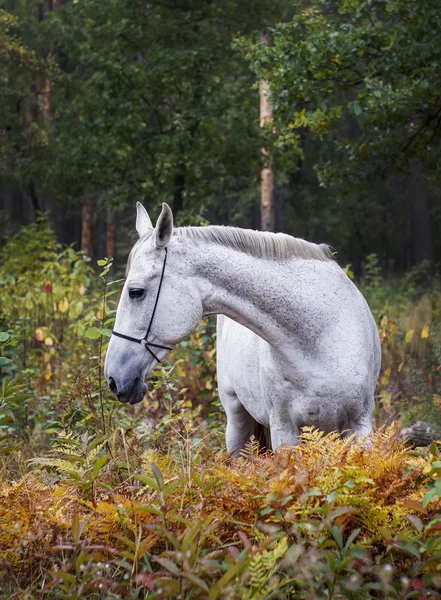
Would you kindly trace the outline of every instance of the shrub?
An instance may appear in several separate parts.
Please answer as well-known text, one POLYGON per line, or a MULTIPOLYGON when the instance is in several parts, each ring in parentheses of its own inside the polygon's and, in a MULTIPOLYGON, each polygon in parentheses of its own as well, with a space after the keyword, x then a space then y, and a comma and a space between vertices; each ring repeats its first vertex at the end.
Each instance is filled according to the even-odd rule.
MULTIPOLYGON (((64 468, 61 460, 56 470, 67 477, 55 485, 51 476, 37 471, 12 484, 3 486, 0 496, 0 519, 5 526, 0 534, 0 542, 4 581, 36 590, 45 581, 41 597, 116 598, 374 598, 381 594, 394 598, 437 595, 441 585, 438 569, 441 546, 441 514, 438 494, 429 492, 431 485, 438 486, 441 469, 436 449, 423 454, 407 450, 398 440, 391 428, 372 434, 369 444, 305 429, 300 446, 259 457, 252 442, 241 459, 234 461, 223 452, 213 456, 210 446, 203 446, 199 463, 195 462, 191 473, 186 473, 179 461, 166 454, 146 451, 134 473, 129 465, 122 471, 118 466, 116 446, 111 452, 95 443, 88 452, 96 451, 88 468, 94 471, 95 493, 87 496, 83 483, 71 475, 72 457, 64 468), (118 484, 117 472, 123 475, 118 484)), ((176 441, 169 436, 170 447, 176 441)))

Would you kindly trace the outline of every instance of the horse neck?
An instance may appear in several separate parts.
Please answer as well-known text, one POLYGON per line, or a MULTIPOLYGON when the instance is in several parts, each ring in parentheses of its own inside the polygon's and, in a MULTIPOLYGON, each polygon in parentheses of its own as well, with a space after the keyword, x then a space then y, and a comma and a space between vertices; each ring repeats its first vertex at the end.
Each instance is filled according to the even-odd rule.
MULTIPOLYGON (((201 290, 204 314, 223 314, 246 326, 272 345, 279 348, 285 344, 292 344, 294 332, 300 327, 301 321, 298 311, 298 304, 301 299, 299 293, 293 293, 293 259, 277 260, 258 258, 224 246, 211 245, 204 248, 197 248, 195 259, 198 276, 202 278, 201 290)), ((299 260, 298 262, 312 262, 299 260)))

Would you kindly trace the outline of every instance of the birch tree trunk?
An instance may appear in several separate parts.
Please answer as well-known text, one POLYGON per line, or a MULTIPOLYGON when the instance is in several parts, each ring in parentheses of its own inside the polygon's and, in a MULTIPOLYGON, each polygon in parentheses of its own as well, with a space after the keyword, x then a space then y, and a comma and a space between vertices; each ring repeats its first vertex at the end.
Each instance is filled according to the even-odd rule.
MULTIPOLYGON (((274 176, 271 164, 271 157, 269 151, 264 147, 262 148, 263 160, 263 167, 261 171, 261 231, 274 231, 275 224, 274 207, 274 176)), ((263 79, 260 83, 260 128, 266 127, 272 121, 272 105, 269 96, 269 82, 263 79)), ((272 41, 272 37, 269 31, 265 30, 260 33, 260 41, 269 45, 272 41)))

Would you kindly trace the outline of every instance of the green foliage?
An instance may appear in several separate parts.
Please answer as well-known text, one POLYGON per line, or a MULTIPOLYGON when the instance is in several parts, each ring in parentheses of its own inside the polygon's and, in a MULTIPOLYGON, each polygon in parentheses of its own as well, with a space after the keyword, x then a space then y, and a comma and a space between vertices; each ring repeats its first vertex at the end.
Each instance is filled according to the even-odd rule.
POLYGON ((371 308, 378 326, 382 348, 382 368, 378 384, 377 418, 379 423, 395 421, 398 426, 409 425, 419 420, 431 422, 435 426, 441 424, 440 408, 441 404, 440 395, 441 335, 439 281, 433 281, 429 290, 427 283, 430 279, 428 266, 424 262, 410 270, 401 279, 384 278, 376 255, 370 255, 365 265, 361 289, 371 308))
POLYGON ((438 162, 441 116, 437 73, 441 58, 441 50, 436 41, 441 34, 437 0, 418 0, 411 2, 392 2, 388 0, 361 1, 296 0, 296 14, 292 20, 279 25, 272 30, 274 41, 272 45, 264 45, 247 40, 241 43, 252 68, 258 77, 269 79, 274 105, 274 126, 276 139, 280 144, 289 137, 299 149, 305 130, 320 140, 332 142, 334 150, 332 159, 320 161, 319 174, 323 182, 338 182, 349 187, 356 182, 374 180, 379 172, 408 169, 411 161, 417 159, 439 176, 438 162))
POLYGON ((256 180, 260 149, 259 132, 251 74, 244 60, 230 47, 239 23, 243 32, 258 31, 263 23, 281 13, 280 3, 253 2, 252 11, 248 4, 218 1, 175 6, 163 1, 143 6, 115 0, 100 4, 87 0, 68 4, 50 15, 49 26, 55 43, 68 58, 67 73, 56 89, 56 119, 54 123, 52 155, 49 173, 54 186, 66 195, 82 196, 85 186, 94 202, 102 198, 116 205, 140 196, 151 206, 166 198, 173 198, 175 212, 186 209, 199 216, 215 197, 218 202, 228 194, 245 194, 250 181, 256 180))
POLYGON ((39 168, 44 160, 45 149, 48 139, 48 123, 42 118, 29 119, 33 115, 49 100, 42 95, 42 89, 37 89, 35 82, 49 81, 56 75, 56 68, 52 57, 42 57, 33 43, 23 35, 24 21, 3 8, 11 9, 10 3, 0 2, 0 96, 2 100, 2 109, 0 115, 0 173, 8 181, 15 177, 22 181, 24 186, 28 186, 33 176, 39 173, 39 168))
POLYGON ((93 301, 93 295, 86 294, 91 282, 91 270, 84 255, 70 247, 63 249, 57 242, 46 216, 40 216, 35 223, 23 228, 6 242, 0 253, 0 282, 2 298, 2 304, 0 308, 0 323, 18 333, 17 338, 19 343, 16 349, 22 368, 39 367, 44 363, 44 378, 51 379, 56 361, 66 357, 58 352, 70 344, 70 338, 74 337, 79 341, 84 332, 84 326, 80 317, 84 316, 93 301))
POLYGON ((65 477, 67 476, 66 484, 73 484, 81 488, 86 497, 95 493, 97 485, 110 489, 110 485, 98 481, 98 476, 111 457, 105 450, 106 436, 102 436, 89 440, 88 431, 80 437, 66 436, 60 435, 52 444, 49 457, 31 459, 30 464, 36 465, 53 470, 65 477))
MULTIPOLYGON (((118 255, 125 253, 136 198, 154 209, 163 199, 173 205, 178 223, 212 221, 258 227, 259 174, 265 145, 276 176, 275 200, 277 228, 314 241, 331 242, 344 262, 352 261, 357 277, 362 259, 375 250, 382 264, 401 270, 423 258, 440 258, 441 246, 435 234, 441 218, 439 189, 431 181, 439 176, 439 93, 436 82, 440 57, 437 39, 439 32, 436 1, 392 2, 385 0, 346 2, 315 1, 195 2, 175 6, 164 0, 143 6, 118 0, 39 4, 35 10, 29 2, 0 2, 3 18, 0 31, 8 49, 11 38, 22 50, 3 53, 0 63, 0 94, 4 101, 0 124, 0 168, 10 220, 22 218, 15 199, 35 207, 47 202, 59 215, 79 218, 84 204, 91 205, 101 223, 107 210, 118 210, 118 255), (275 120, 261 132, 258 120, 258 80, 270 79, 275 120), (255 41, 264 27, 273 31, 274 43, 268 46, 255 41), (409 179, 391 173, 411 173, 409 179), (337 182, 337 188, 324 185, 337 182)), ((8 228, 8 218, 0 224, 8 228)))

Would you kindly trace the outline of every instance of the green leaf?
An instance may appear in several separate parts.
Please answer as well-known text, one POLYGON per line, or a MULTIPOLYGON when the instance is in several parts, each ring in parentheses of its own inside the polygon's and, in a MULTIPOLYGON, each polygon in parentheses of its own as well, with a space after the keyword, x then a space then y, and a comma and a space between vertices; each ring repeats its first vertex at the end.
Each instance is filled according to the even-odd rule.
POLYGON ((170 572, 175 575, 179 575, 180 573, 179 569, 177 566, 171 559, 163 557, 155 557, 154 560, 169 571, 170 572))
POLYGON ((308 491, 306 495, 308 497, 318 496, 318 497, 323 495, 323 492, 320 490, 316 489, 312 489, 308 491))
POLYGON ((421 559, 421 554, 417 546, 407 541, 401 540, 399 540, 395 542, 394 541, 393 546, 404 550, 408 552, 414 556, 419 560, 421 559))
POLYGON ((93 467, 93 476, 97 476, 100 470, 106 465, 110 458, 108 454, 101 456, 95 463, 93 467))
POLYGON ((438 449, 436 441, 433 441, 430 445, 429 450, 431 455, 435 457, 439 456, 438 455, 438 449))
POLYGON ((158 516, 163 516, 163 512, 159 509, 156 507, 152 505, 146 506, 148 505, 140 505, 142 506, 137 506, 136 509, 137 511, 141 511, 158 516))
POLYGON ((362 529, 358 528, 351 532, 351 533, 347 540, 345 545, 345 549, 348 549, 354 541, 355 539, 359 534, 361 530, 362 529))
POLYGON ((91 327, 86 330, 85 335, 88 339, 97 339, 101 337, 101 335, 100 330, 96 327, 91 327))
POLYGON ((331 531, 332 535, 337 543, 338 546, 341 550, 343 547, 343 540, 340 531, 337 527, 333 525, 331 528, 331 531))
POLYGON ((10 359, 6 357, 0 357, 0 367, 4 366, 8 366, 8 365, 12 364, 13 361, 10 359))
POLYGON ((275 509, 272 507, 268 507, 261 510, 260 513, 262 516, 273 513, 275 509))
POLYGON ((152 478, 147 476, 141 475, 135 475, 132 477, 137 480, 153 489, 158 492, 160 491, 157 482, 152 478))
POLYGON ((150 466, 151 469, 158 486, 159 491, 164 491, 164 482, 162 474, 159 468, 153 463, 151 463, 150 466))
POLYGON ((65 571, 53 571, 52 574, 55 577, 60 578, 66 582, 70 584, 75 584, 76 582, 76 577, 73 575, 69 573, 63 572, 65 571))
POLYGON ((0 343, 4 343, 10 339, 10 334, 6 332, 0 331, 0 343))
POLYGON ((107 328, 98 328, 99 333, 105 337, 109 337, 110 338, 112 334, 112 330, 107 328))
POLYGON ((103 259, 101 259, 96 261, 98 266, 102 266, 101 267, 106 265, 107 264, 107 260, 103 259))
POLYGON ((423 508, 426 508, 435 494, 436 494, 436 492, 435 488, 431 488, 424 496, 422 504, 423 508))

